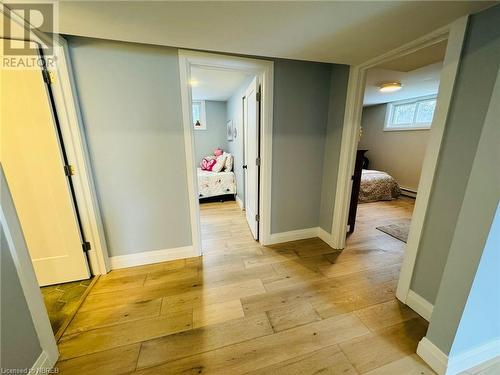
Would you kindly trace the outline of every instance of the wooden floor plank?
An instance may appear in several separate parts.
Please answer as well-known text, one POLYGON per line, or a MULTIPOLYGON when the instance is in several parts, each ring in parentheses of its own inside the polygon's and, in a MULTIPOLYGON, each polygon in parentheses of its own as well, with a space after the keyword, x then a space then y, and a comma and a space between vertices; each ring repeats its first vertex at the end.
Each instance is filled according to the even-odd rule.
POLYGON ((71 359, 63 361, 60 361, 56 364, 60 374, 69 375, 106 374, 120 375, 129 373, 135 370, 141 344, 137 343, 108 350, 71 359))
POLYGON ((152 366, 216 349, 222 347, 227 346, 262 336, 268 335, 274 333, 265 314, 261 314, 252 317, 233 320, 226 322, 183 332, 144 342, 142 346, 138 362, 138 368, 152 367, 152 366))
POLYGON ((59 343, 60 360, 63 360, 110 349, 117 347, 148 340, 166 335, 184 331, 192 328, 192 311, 184 311, 173 314, 163 315, 155 318, 138 320, 108 327, 99 328, 71 335, 63 336, 59 343))
POLYGON ((307 354, 348 339, 364 335, 369 332, 357 317, 350 315, 341 316, 319 321, 303 326, 287 330, 271 335, 261 337, 171 362, 159 366, 137 372, 143 374, 160 374, 164 373, 175 374, 197 373, 210 374, 241 374, 263 368, 307 354))

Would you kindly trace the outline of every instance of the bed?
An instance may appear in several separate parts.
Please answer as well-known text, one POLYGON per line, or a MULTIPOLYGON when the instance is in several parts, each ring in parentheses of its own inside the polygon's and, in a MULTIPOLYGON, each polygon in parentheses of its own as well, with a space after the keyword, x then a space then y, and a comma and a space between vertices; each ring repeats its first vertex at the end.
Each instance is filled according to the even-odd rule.
POLYGON ((220 172, 214 172, 202 170, 201 168, 197 168, 198 184, 199 199, 211 197, 231 194, 232 195, 236 194, 236 184, 235 175, 233 171, 228 172, 224 171, 220 172))
POLYGON ((361 175, 361 181, 358 201, 362 203, 396 199, 401 193, 399 185, 394 178, 385 172, 374 170, 363 169, 361 175))

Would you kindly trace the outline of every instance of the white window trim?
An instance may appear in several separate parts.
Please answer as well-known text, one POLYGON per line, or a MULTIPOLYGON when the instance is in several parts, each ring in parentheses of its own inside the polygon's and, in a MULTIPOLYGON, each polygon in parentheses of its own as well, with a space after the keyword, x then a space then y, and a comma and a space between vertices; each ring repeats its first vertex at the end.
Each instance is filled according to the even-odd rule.
POLYGON ((200 103, 200 115, 201 127, 194 127, 194 122, 193 124, 193 128, 196 130, 207 130, 206 115, 206 108, 205 101, 203 100, 194 100, 193 99, 192 104, 196 103, 200 103))
POLYGON ((433 99, 437 99, 437 94, 432 94, 434 95, 429 95, 417 97, 410 99, 393 102, 387 103, 387 108, 383 131, 403 131, 424 130, 428 130, 431 128, 432 122, 426 123, 421 123, 417 126, 411 126, 417 123, 413 123, 409 126, 389 126, 394 110, 395 106, 405 104, 414 103, 426 100, 433 99))

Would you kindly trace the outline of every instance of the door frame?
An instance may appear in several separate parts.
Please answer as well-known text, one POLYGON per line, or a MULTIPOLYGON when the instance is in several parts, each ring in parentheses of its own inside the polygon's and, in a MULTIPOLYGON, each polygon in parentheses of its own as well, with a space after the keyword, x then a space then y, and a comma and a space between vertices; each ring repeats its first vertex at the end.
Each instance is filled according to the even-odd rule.
POLYGON ((351 190, 351 176, 353 172, 360 127, 367 70, 394 58, 407 55, 416 51, 444 40, 448 40, 445 57, 441 73, 438 98, 429 140, 424 160, 410 229, 396 294, 397 298, 404 303, 407 302, 423 226, 425 219, 444 132, 456 77, 458 71, 461 53, 469 17, 465 16, 446 26, 393 50, 359 65, 351 66, 347 94, 347 101, 345 113, 336 190, 331 235, 328 242, 336 249, 343 249, 346 243, 347 223, 351 190))
POLYGON ((12 19, 10 34, 4 36, 4 30, 0 29, 0 38, 5 38, 23 40, 29 35, 29 40, 42 46, 46 46, 53 42, 54 56, 58 57, 55 66, 49 68, 54 104, 58 117, 63 140, 69 163, 76 172, 72 177, 75 195, 85 239, 90 243, 92 249, 88 251, 89 267, 93 275, 105 274, 110 271, 110 266, 103 226, 92 174, 89 154, 83 127, 83 123, 76 93, 69 55, 68 46, 66 40, 60 36, 56 35, 52 38, 29 26, 23 18, 14 12, 9 12, 4 4, 0 9, 0 13, 4 15, 6 19, 12 19))
MULTIPOLYGON (((260 84, 259 77, 255 76, 245 89, 243 99, 242 119, 243 137, 242 147, 243 149, 243 163, 246 167, 243 173, 243 177, 244 185, 243 183, 244 195, 243 205, 245 208, 245 216, 248 212, 247 208, 248 190, 247 176, 248 174, 248 162, 247 157, 248 145, 247 143, 250 138, 248 135, 248 123, 247 119, 248 111, 248 95, 249 89, 255 79, 255 88, 256 96, 260 91, 260 84)), ((256 117, 257 137, 256 141, 257 153, 256 158, 260 160, 260 126, 261 128, 260 116, 261 112, 260 107, 260 102, 257 100, 257 119, 256 117)), ((257 203, 261 202, 259 198, 260 178, 260 164, 256 165, 257 172, 256 191, 255 191, 257 203)), ((257 241, 261 240, 259 231, 260 224, 257 220, 257 241)), ((246 218, 248 222, 248 217, 246 217, 246 218)), ((257 216, 259 211, 257 211, 257 216)), ((259 210, 259 207, 256 208, 259 210)))
POLYGON ((265 245, 270 243, 272 162, 273 97, 273 85, 274 65, 273 61, 255 59, 180 49, 178 52, 184 134, 186 163, 192 238, 193 248, 197 254, 202 255, 201 240, 201 231, 196 169, 194 154, 194 130, 192 126, 192 112, 191 107, 192 95, 189 81, 192 66, 239 71, 259 76, 262 88, 261 105, 261 133, 260 153, 261 159, 259 197, 259 212, 260 216, 259 229, 259 241, 265 245))

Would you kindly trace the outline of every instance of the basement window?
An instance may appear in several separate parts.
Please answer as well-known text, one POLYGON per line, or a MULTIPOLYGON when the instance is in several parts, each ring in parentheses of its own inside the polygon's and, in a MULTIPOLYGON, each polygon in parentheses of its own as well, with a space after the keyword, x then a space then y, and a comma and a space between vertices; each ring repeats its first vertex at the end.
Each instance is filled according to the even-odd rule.
POLYGON ((201 130, 207 130, 206 123, 205 101, 193 101, 192 104, 192 113, 193 125, 194 129, 201 130))
POLYGON ((416 130, 430 129, 432 122, 436 105, 436 95, 432 95, 413 99, 389 103, 384 128, 385 131, 416 130))

